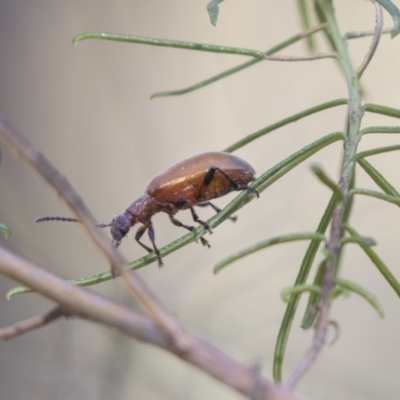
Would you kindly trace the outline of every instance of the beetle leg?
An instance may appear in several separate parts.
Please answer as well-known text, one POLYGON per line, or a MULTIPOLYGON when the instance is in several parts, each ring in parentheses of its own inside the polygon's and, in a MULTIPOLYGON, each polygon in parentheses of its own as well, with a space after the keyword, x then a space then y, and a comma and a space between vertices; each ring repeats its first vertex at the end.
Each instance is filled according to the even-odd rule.
POLYGON ((205 222, 199 219, 199 218, 195 211, 193 206, 189 200, 185 199, 180 199, 176 204, 175 206, 179 209, 180 209, 186 206, 186 207, 190 209, 192 216, 193 220, 203 226, 203 228, 209 232, 212 235, 212 231, 210 226, 205 222))
MULTIPOLYGON (((203 207, 209 206, 215 210, 217 214, 218 213, 220 212, 223 211, 212 203, 208 201, 207 201, 205 202, 204 202, 196 204, 196 206, 203 207)), ((236 222, 238 217, 236 216, 230 216, 229 218, 232 222, 236 222)))
POLYGON ((217 167, 214 166, 210 167, 210 168, 205 175, 203 183, 206 186, 210 184, 214 177, 215 172, 218 171, 227 179, 233 189, 233 190, 237 191, 246 190, 250 192, 258 198, 259 198, 259 194, 257 190, 247 185, 241 186, 237 184, 234 179, 233 179, 223 170, 217 167))
MULTIPOLYGON (((186 229, 190 231, 192 231, 196 228, 195 227, 186 225, 184 224, 180 221, 175 218, 174 218, 172 214, 169 214, 170 221, 176 226, 185 228, 186 229)), ((206 239, 203 238, 205 237, 200 237, 200 240, 203 246, 208 246, 206 247, 210 248, 210 245, 206 239)))
POLYGON ((148 228, 148 234, 151 242, 152 242, 154 250, 157 256, 159 267, 163 266, 163 264, 161 256, 159 251, 155 243, 155 234, 154 229, 150 221, 150 224, 148 228))
POLYGON ((152 253, 153 249, 152 249, 140 241, 141 238, 146 231, 148 228, 149 230, 149 237, 153 245, 154 250, 157 256, 159 266, 163 265, 161 257, 159 251, 156 246, 154 241, 155 237, 154 230, 152 226, 153 225, 147 226, 144 225, 140 226, 135 235, 135 239, 139 245, 143 247, 147 252, 152 253))

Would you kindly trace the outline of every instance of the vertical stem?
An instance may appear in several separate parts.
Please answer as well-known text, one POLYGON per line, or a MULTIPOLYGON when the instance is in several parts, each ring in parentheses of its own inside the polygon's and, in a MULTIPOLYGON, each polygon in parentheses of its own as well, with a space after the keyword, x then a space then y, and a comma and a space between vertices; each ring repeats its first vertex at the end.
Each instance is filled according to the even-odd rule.
POLYGON ((354 176, 355 160, 358 144, 361 138, 360 129, 363 112, 361 101, 361 92, 358 78, 352 65, 346 41, 340 34, 331 0, 317 0, 328 24, 327 29, 330 38, 338 52, 339 65, 344 75, 349 93, 348 114, 348 129, 345 137, 343 157, 339 182, 339 187, 343 193, 344 201, 337 203, 332 216, 330 234, 326 247, 329 255, 326 261, 321 296, 321 304, 315 332, 311 347, 304 356, 285 384, 288 388, 293 389, 298 382, 311 366, 326 342, 327 331, 329 326, 330 309, 331 307, 330 294, 335 284, 335 279, 341 251, 340 239, 343 233, 345 211, 349 201, 349 189, 354 176))

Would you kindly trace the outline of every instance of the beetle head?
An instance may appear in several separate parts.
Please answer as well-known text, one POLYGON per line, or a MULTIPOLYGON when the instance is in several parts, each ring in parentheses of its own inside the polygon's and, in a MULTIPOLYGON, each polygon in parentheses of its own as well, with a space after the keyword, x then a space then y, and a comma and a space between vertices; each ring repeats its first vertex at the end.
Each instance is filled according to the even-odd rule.
POLYGON ((136 222, 136 218, 132 215, 126 212, 125 212, 115 217, 114 217, 110 224, 110 230, 113 241, 114 246, 117 247, 120 245, 122 239, 126 236, 130 229, 136 222))

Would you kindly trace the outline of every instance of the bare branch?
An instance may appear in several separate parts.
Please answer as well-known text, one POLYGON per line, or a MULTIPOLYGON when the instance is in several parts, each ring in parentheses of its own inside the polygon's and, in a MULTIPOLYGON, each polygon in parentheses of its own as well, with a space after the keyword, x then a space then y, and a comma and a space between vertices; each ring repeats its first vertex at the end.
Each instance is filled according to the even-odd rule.
POLYGON ((125 267, 128 263, 124 258, 111 244, 103 232, 95 227, 95 221, 93 216, 83 201, 65 177, 61 175, 55 167, 22 136, 8 124, 6 120, 0 114, 0 134, 12 150, 16 151, 20 155, 56 190, 59 195, 66 203, 81 222, 89 237, 95 245, 110 262, 112 267, 124 278, 132 295, 136 298, 145 310, 158 321, 163 328, 170 334, 177 347, 183 349, 190 345, 190 338, 184 332, 177 321, 165 310, 138 275, 132 271, 128 271, 125 267))
POLYGON ((56 320, 65 314, 59 306, 57 306, 52 309, 46 313, 41 315, 35 316, 22 321, 16 323, 8 327, 0 328, 0 339, 6 340, 23 334, 39 328, 44 326, 56 320))
POLYGON ((210 344, 195 336, 191 335, 191 346, 184 351, 179 350, 170 339, 170 337, 157 322, 147 316, 135 313, 124 306, 108 298, 84 288, 72 285, 61 277, 50 271, 7 250, 0 247, 0 273, 30 287, 37 292, 59 304, 66 313, 83 318, 112 327, 127 335, 170 351, 183 360, 197 367, 216 379, 248 397, 266 400, 295 400, 297 397, 286 389, 276 386, 271 382, 262 377, 251 368, 243 365, 218 349, 210 344))

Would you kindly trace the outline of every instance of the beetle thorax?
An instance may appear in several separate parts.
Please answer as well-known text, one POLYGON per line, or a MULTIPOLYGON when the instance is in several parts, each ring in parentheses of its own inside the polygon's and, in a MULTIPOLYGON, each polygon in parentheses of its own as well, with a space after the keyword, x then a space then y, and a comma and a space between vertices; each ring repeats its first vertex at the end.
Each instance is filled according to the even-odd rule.
POLYGON ((160 211, 160 209, 157 205, 153 198, 149 194, 145 194, 136 200, 127 208, 126 212, 134 216, 137 221, 146 224, 151 218, 154 214, 160 211))

